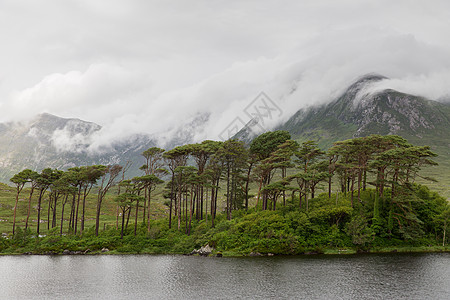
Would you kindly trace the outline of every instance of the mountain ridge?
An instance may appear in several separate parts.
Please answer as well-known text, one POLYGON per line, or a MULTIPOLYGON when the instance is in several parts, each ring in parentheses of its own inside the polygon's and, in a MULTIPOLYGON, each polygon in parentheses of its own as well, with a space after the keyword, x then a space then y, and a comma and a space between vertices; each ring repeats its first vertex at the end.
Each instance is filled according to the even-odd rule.
POLYGON ((386 135, 399 135, 406 139, 412 144, 422 146, 427 145, 431 147, 432 151, 438 154, 435 160, 440 164, 436 167, 428 167, 423 170, 423 175, 429 177, 437 179, 437 182, 426 182, 431 188, 450 198, 450 187, 445 183, 450 179, 447 174, 450 167, 450 104, 438 102, 424 97, 407 94, 390 89, 377 90, 366 93, 370 89, 370 85, 379 81, 384 77, 362 78, 350 86, 341 96, 327 104, 298 110, 292 117, 275 129, 289 131, 294 139, 301 143, 310 140, 316 141, 319 147, 326 150, 338 141, 375 134, 386 135))
MULTIPOLYGON (((350 85, 342 94, 326 104, 300 109, 285 122, 272 130, 288 130, 294 139, 300 142, 314 139, 322 149, 327 149, 336 141, 373 134, 397 134, 418 145, 428 144, 440 155, 438 159, 442 166, 440 170, 444 172, 450 168, 450 105, 389 89, 373 89, 374 85, 389 78, 376 74, 370 74, 361 77, 350 85)), ((140 174, 138 169, 143 162, 141 154, 144 150, 158 145, 157 138, 144 134, 130 136, 107 147, 102 148, 100 152, 91 151, 91 146, 95 135, 103 129, 100 125, 74 118, 63 118, 45 113, 39 115, 28 123, 0 123, 0 181, 7 182, 12 175, 26 168, 39 171, 47 167, 65 169, 75 166, 98 164, 124 164, 128 161, 133 162, 134 176, 140 174)), ((174 128, 171 136, 165 138, 166 149, 182 144, 190 143, 209 121, 211 115, 199 113, 186 121, 181 128, 174 128)), ((256 134, 252 127, 258 127, 257 120, 252 120, 234 137, 249 142, 256 134)))
POLYGON ((376 82, 387 78, 385 77, 372 75, 368 77, 364 77, 353 84, 339 97, 329 103, 298 110, 292 117, 275 129, 290 131, 294 138, 301 140, 310 139, 316 140, 327 149, 334 141, 373 134, 380 134, 384 135, 395 134, 418 141, 425 135, 434 134, 445 137, 450 127, 450 105, 427 99, 423 97, 403 93, 390 89, 381 90, 364 94, 367 86, 376 82))
POLYGON ((139 164, 139 154, 155 144, 151 137, 135 135, 121 142, 117 142, 101 152, 89 151, 90 138, 101 129, 100 125, 74 118, 63 118, 43 112, 28 122, 12 122, 0 124, 0 181, 7 182, 12 175, 26 168, 38 171, 48 167, 62 169, 78 166, 97 164, 124 164, 129 161, 139 164))

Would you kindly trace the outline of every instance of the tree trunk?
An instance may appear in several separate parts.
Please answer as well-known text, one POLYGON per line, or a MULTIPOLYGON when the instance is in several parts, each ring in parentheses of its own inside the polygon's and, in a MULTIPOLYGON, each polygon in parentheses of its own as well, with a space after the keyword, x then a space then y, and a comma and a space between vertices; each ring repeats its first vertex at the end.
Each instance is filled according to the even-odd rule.
POLYGON ((139 197, 136 202, 136 206, 135 219, 134 236, 136 236, 137 232, 138 217, 139 207, 139 197))
POLYGON ((205 203, 205 214, 206 226, 208 223, 208 200, 207 202, 208 198, 208 188, 206 188, 205 203))
POLYGON ((171 229, 172 221, 172 212, 174 196, 174 176, 172 172, 171 192, 170 197, 169 214, 169 229, 171 229))
POLYGON ((70 215, 69 220, 69 227, 72 231, 73 233, 74 225, 75 209, 75 203, 76 195, 74 194, 72 199, 70 215))
POLYGON ((28 201, 28 208, 26 221, 25 225, 25 229, 28 229, 28 224, 31 211, 31 206, 32 196, 34 191, 34 187, 31 187, 31 189, 28 201))
MULTIPOLYGON (((96 220, 95 235, 98 236, 99 230, 99 225, 101 209, 101 205, 102 199, 97 199, 96 216, 96 220)), ((75 227, 75 231, 76 233, 76 229, 75 227)))
POLYGON ((309 203, 307 195, 307 194, 306 190, 304 194, 305 198, 306 206, 306 210, 308 213, 309 207, 309 203))
MULTIPOLYGON (((203 220, 203 211, 204 201, 203 192, 204 194, 203 186, 200 186, 200 195, 199 193, 200 197, 200 220, 203 220)), ((197 203, 199 199, 197 196, 197 203)))
MULTIPOLYGON (((214 228, 214 219, 215 215, 214 213, 215 207, 214 203, 216 188, 214 187, 212 187, 211 192, 211 203, 210 207, 211 213, 211 227, 214 228)), ((214 182, 215 184, 215 179, 214 182)))
POLYGON ((363 176, 363 191, 367 190, 366 189, 367 179, 367 171, 368 170, 364 169, 363 176))
MULTIPOLYGON (((74 233, 77 234, 78 221, 78 217, 79 207, 81 195, 81 191, 79 191, 78 194, 76 206, 75 219, 74 218, 75 224, 74 233)), ((98 213, 99 215, 99 212, 98 213)))
POLYGON ((178 202, 177 207, 178 205, 177 214, 177 227, 179 231, 181 227, 182 209, 182 193, 183 192, 179 191, 178 200, 178 202))
POLYGON ((262 175, 260 182, 257 196, 257 199, 255 207, 256 208, 258 207, 260 196, 263 183, 263 179, 264 179, 262 175))
POLYGON ((49 231, 50 227, 50 215, 51 207, 52 199, 51 194, 50 194, 48 202, 48 208, 47 213, 48 211, 47 218, 47 228, 49 231))
POLYGON ((216 217, 217 213, 217 209, 218 195, 220 180, 220 176, 217 180, 217 185, 216 192, 214 198, 214 217, 216 217))
POLYGON ((303 195, 302 197, 302 192, 300 189, 299 194, 299 209, 303 208, 302 207, 302 199, 303 195))
POLYGON ((41 190, 40 193, 38 200, 38 207, 37 224, 37 234, 39 238, 40 228, 40 221, 41 205, 43 195, 45 192, 45 190, 41 190))
POLYGON ((249 188, 250 177, 253 164, 253 162, 252 161, 249 165, 247 176, 245 188, 245 209, 248 210, 248 206, 249 196, 248 194, 249 188))
POLYGON ((125 216, 125 211, 127 211, 122 209, 122 219, 121 234, 121 239, 123 239, 124 233, 125 216))
POLYGON ((351 195, 351 207, 355 206, 354 205, 354 197, 353 193, 354 187, 354 177, 352 177, 351 180, 351 187, 350 191, 351 195))
POLYGON ((85 226, 85 209, 86 199, 86 195, 83 195, 82 207, 82 211, 81 226, 80 233, 81 235, 84 230, 85 226))
POLYGON ((56 210, 57 208, 57 199, 59 198, 55 197, 54 205, 53 209, 52 224, 52 228, 56 227, 56 220, 57 214, 56 210))
POLYGON ((186 234, 188 230, 188 202, 189 202, 187 198, 188 196, 187 197, 187 192, 188 192, 186 188, 186 192, 183 198, 184 200, 184 210, 185 226, 185 230, 186 234))
POLYGON ((227 220, 231 220, 231 201, 230 196, 231 198, 230 191, 230 166, 228 162, 227 167, 227 210, 226 208, 227 214, 227 220))
POLYGON ((63 203, 62 204, 61 215, 60 230, 60 234, 62 237, 63 231, 63 227, 64 215, 65 205, 67 201, 68 195, 67 195, 63 203))
POLYGON ((151 216, 150 212, 151 212, 150 208, 151 196, 151 189, 149 189, 148 192, 148 199, 147 203, 148 207, 147 212, 147 231, 150 232, 150 222, 151 216))
POLYGON ((273 211, 277 210, 276 209, 276 206, 277 196, 275 193, 273 200, 273 211))
POLYGON ((128 210, 127 219, 125 227, 126 230, 128 227, 129 221, 131 213, 131 205, 128 210))
POLYGON ((15 203, 14 209, 13 222, 13 236, 15 233, 16 216, 17 205, 18 207, 19 194, 21 189, 17 188, 16 198, 15 203))
POLYGON ((328 197, 331 198, 331 191, 332 187, 331 189, 332 183, 332 177, 330 176, 328 180, 328 197))
POLYGON ((361 202, 360 192, 361 190, 362 174, 359 170, 358 175, 358 191, 357 195, 358 199, 358 202, 361 202))
POLYGON ((146 211, 147 205, 148 191, 148 187, 144 187, 144 195, 143 212, 143 217, 142 222, 145 224, 147 218, 146 213, 147 213, 146 211))
POLYGON ((195 197, 193 197, 192 192, 193 194, 193 189, 191 189, 190 205, 188 206, 190 206, 189 219, 188 231, 187 232, 188 236, 190 235, 191 231, 191 225, 193 213, 194 201, 195 197))
MULTIPOLYGON (((192 210, 192 214, 195 215, 196 220, 200 220, 201 216, 200 215, 201 210, 200 207, 200 203, 199 198, 196 202, 194 199, 192 210)), ((197 194, 201 193, 200 192, 200 185, 197 185, 196 189, 195 189, 197 194)), ((191 191, 192 193, 192 190, 191 191)))

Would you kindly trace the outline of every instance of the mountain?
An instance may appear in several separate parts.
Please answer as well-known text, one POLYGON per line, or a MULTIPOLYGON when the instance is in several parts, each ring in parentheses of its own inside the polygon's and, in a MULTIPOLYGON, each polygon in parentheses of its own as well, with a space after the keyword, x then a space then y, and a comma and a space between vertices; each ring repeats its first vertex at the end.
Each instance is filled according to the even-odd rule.
POLYGON ((363 77, 350 86, 341 96, 327 104, 299 110, 286 122, 277 128, 289 131, 294 138, 300 141, 309 140, 317 140, 322 147, 327 148, 335 141, 374 134, 394 134, 402 136, 414 143, 422 144, 427 143, 434 146, 448 146, 450 130, 450 105, 437 102, 417 96, 407 94, 392 90, 371 91, 371 87, 377 82, 387 78, 377 75, 369 75, 363 77))
MULTIPOLYGON (((450 188, 441 183, 450 180, 450 105, 389 89, 385 90, 375 89, 376 84, 387 77, 371 74, 362 77, 347 88, 343 94, 327 104, 300 109, 288 120, 274 129, 289 131, 296 141, 316 140, 321 148, 326 149, 336 141, 373 134, 396 134, 404 137, 413 144, 422 145, 430 145, 439 156, 437 160, 441 165, 427 174, 438 178, 442 182, 435 185, 446 189, 443 193, 450 196, 450 188)), ((98 164, 125 164, 128 160, 133 163, 129 176, 140 174, 139 168, 143 163, 142 152, 150 147, 158 145, 155 139, 148 135, 135 135, 97 151, 89 151, 102 127, 96 124, 77 119, 67 119, 48 114, 41 114, 28 123, 0 123, 0 181, 7 182, 12 175, 26 168, 39 171, 47 167, 66 169, 74 166, 98 164)), ((190 143, 205 127, 211 115, 205 113, 200 113, 185 120, 185 124, 179 128, 173 128, 163 141, 167 150, 179 144, 190 143)), ((249 142, 260 129, 256 120, 252 120, 234 137, 249 142)))
POLYGON ((421 97, 399 92, 391 89, 381 90, 373 89, 374 85, 385 77, 377 75, 368 75, 361 78, 350 86, 341 96, 324 105, 300 109, 287 121, 275 129, 289 131, 294 139, 300 142, 314 139, 322 149, 327 149, 336 141, 376 134, 386 135, 393 134, 404 137, 411 143, 417 145, 429 145, 438 156, 435 160, 440 166, 424 168, 422 175, 437 179, 437 182, 426 182, 432 189, 439 192, 444 196, 450 199, 450 188, 447 183, 450 179, 450 104, 442 103, 421 97))
POLYGON ((88 147, 101 127, 97 124, 76 119, 67 119, 44 113, 29 122, 23 123, 6 123, 0 124, 0 181, 7 182, 12 175, 26 168, 39 171, 47 167, 65 169, 76 166, 98 164, 120 164, 124 165, 127 161, 131 161, 137 170, 142 163, 141 152, 156 144, 149 136, 141 135, 134 135, 120 143, 116 143, 100 151, 89 151, 88 147))
POLYGON ((65 170, 70 167, 99 164, 105 165, 116 164, 125 165, 129 160, 132 164, 127 174, 128 178, 142 174, 139 168, 145 162, 141 153, 150 147, 159 146, 160 143, 164 143, 166 149, 170 149, 176 146, 193 142, 196 134, 201 133, 210 117, 209 113, 199 113, 185 120, 182 126, 171 129, 164 137, 160 136, 158 140, 151 135, 141 134, 134 134, 110 145, 105 145, 92 149, 96 141, 101 135, 101 126, 94 123, 72 118, 62 118, 48 113, 44 113, 27 122, 18 122, 0 123, 0 182, 9 183, 9 179, 18 172, 27 168, 38 171, 48 167, 65 170))
MULTIPOLYGON (((321 149, 328 149, 334 142, 373 134, 402 136, 415 145, 429 145, 438 156, 435 160, 440 164, 436 167, 431 167, 423 169, 423 175, 437 179, 435 183, 426 182, 430 187, 450 199, 450 187, 446 182, 450 182, 450 104, 437 102, 426 98, 400 92, 390 89, 377 90, 377 83, 388 78, 375 74, 370 74, 360 78, 348 87, 343 94, 325 104, 300 109, 285 122, 272 130, 287 130, 295 141, 301 142, 312 140, 316 141, 321 149)), ((234 137, 249 143, 256 135, 257 121, 252 120, 240 131, 234 137)))

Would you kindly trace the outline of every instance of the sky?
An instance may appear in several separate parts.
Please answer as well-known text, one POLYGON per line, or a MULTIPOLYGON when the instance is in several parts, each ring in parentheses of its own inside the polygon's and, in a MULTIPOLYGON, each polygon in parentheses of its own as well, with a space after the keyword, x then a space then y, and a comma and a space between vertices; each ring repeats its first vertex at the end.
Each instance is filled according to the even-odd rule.
POLYGON ((450 1, 320 0, 199 1, 107 0, 0 0, 0 122, 27 121, 43 111, 65 118, 77 118, 99 124, 103 128, 91 142, 97 146, 135 134, 152 134, 163 143, 181 129, 190 130, 195 141, 207 139, 223 140, 233 127, 241 127, 254 116, 250 109, 266 105, 264 130, 292 116, 299 108, 328 102, 340 95, 350 83, 366 73, 376 73, 389 77, 378 88, 391 88, 445 102, 450 98, 450 1), (207 121, 197 126, 186 124, 208 115, 207 121), (268 97, 261 100, 260 95, 268 97))

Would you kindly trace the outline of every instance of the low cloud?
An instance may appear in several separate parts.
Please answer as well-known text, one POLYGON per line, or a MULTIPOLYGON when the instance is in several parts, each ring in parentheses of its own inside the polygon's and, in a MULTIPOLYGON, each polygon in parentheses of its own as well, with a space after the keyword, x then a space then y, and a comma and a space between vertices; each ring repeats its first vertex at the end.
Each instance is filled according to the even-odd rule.
POLYGON ((65 152, 65 151, 81 153, 86 152, 93 143, 95 136, 98 132, 101 127, 93 123, 88 123, 78 120, 69 120, 63 128, 57 129, 51 133, 51 137, 50 139, 52 143, 58 151, 65 152))
POLYGON ((98 122, 103 128, 87 141, 82 141, 83 136, 69 136, 63 131, 55 133, 54 139, 60 147, 78 149, 80 144, 89 143, 89 149, 98 149, 136 134, 147 134, 156 138, 163 145, 200 115, 210 116, 205 121, 192 128, 191 140, 198 141, 205 139, 220 139, 219 135, 237 117, 245 123, 251 120, 244 110, 261 92, 265 92, 282 110, 281 117, 265 119, 265 129, 269 129, 293 115, 300 108, 325 103, 335 99, 355 80, 366 73, 377 73, 390 78, 373 85, 368 93, 390 88, 439 100, 448 98, 450 87, 446 84, 450 78, 450 63, 444 65, 446 54, 440 49, 421 43, 410 36, 387 31, 373 30, 370 39, 353 30, 335 32, 325 39, 314 39, 289 52, 283 53, 273 58, 263 58, 235 63, 225 70, 188 87, 155 95, 151 86, 127 69, 106 65, 93 65, 84 72, 76 71, 48 76, 35 86, 15 94, 14 111, 22 111, 22 116, 32 115, 31 107, 67 117, 82 115, 85 120, 98 122), (397 49, 408 49, 408 55, 403 51, 397 49))
POLYGON ((8 116, 17 120, 33 117, 38 112, 47 112, 66 117, 82 115, 96 119, 94 115, 99 115, 103 118, 107 118, 109 112, 119 111, 123 107, 130 105, 129 101, 137 90, 142 90, 144 83, 138 78, 138 74, 129 71, 117 65, 103 64, 93 64, 83 71, 77 70, 71 71, 63 74, 57 73, 46 76, 38 83, 32 87, 19 91, 13 92, 8 103, 2 108, 11 114, 8 116))
POLYGON ((3 15, 5 25, 17 23, 19 27, 1 26, 0 35, 9 37, 0 51, 0 64, 4 67, 0 76, 0 104, 2 121, 27 119, 43 111, 67 118, 78 118, 101 125, 101 129, 89 135, 70 135, 70 129, 54 132, 53 141, 61 150, 86 148, 95 151, 137 134, 151 135, 162 145, 180 134, 193 141, 220 139, 220 135, 237 118, 242 124, 251 121, 246 109, 262 91, 281 109, 282 114, 263 120, 267 130, 287 119, 300 108, 326 103, 335 99, 355 80, 366 73, 378 73, 389 78, 372 86, 370 92, 390 88, 442 101, 449 100, 450 61, 447 56, 450 51, 448 17, 449 3, 439 0, 433 6, 407 1, 374 1, 362 4, 358 1, 346 1, 338 4, 334 1, 291 1, 282 6, 276 1, 243 1, 239 5, 220 2, 199 6, 178 2, 157 5, 152 2, 126 4, 116 1, 97 4, 69 1, 70 4, 25 6, 20 1, 5 8, 12 13, 3 15), (60 16, 55 21, 43 18, 35 11, 60 16), (35 27, 32 33, 21 29, 35 27))

